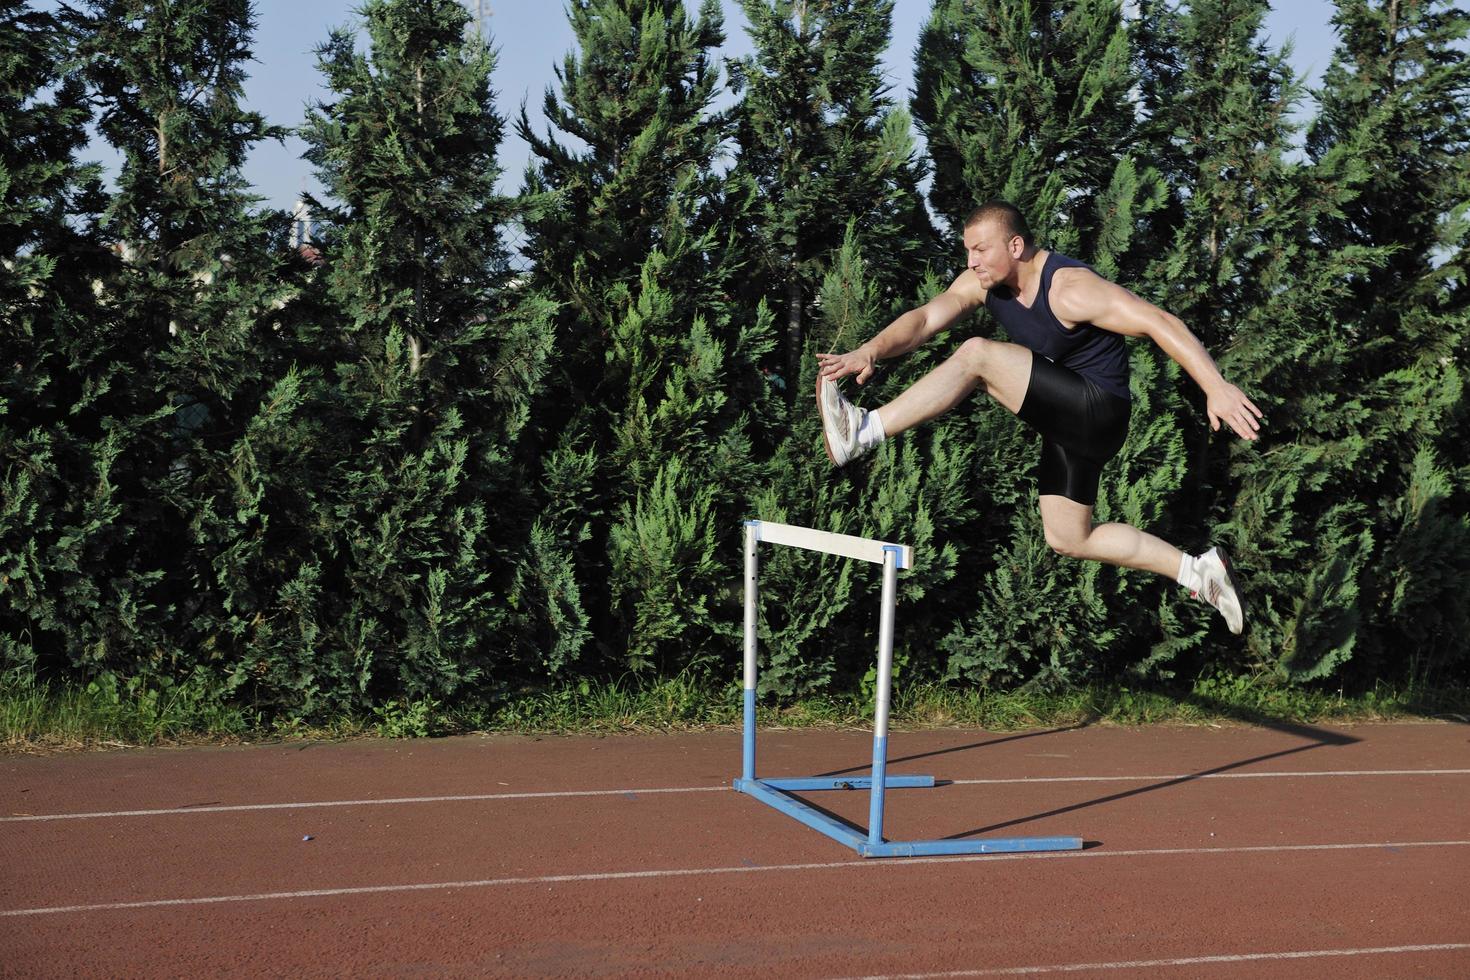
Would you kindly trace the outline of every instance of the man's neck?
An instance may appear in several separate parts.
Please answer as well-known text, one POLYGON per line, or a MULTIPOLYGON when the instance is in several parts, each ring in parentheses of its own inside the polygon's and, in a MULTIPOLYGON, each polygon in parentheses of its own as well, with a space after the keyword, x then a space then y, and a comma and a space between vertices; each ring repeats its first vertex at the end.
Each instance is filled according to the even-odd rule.
POLYGON ((1032 246, 1024 252, 1014 273, 1013 280, 1007 283, 1018 296, 1034 296, 1038 288, 1044 264, 1045 253, 1032 246))

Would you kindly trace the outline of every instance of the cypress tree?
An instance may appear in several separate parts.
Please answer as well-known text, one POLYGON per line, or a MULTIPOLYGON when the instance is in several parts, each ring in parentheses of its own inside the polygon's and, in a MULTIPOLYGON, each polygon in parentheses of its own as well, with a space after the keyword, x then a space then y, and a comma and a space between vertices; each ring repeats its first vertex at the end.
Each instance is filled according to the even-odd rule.
POLYGON ((892 0, 741 0, 756 53, 730 64, 733 91, 741 98, 734 112, 737 159, 730 177, 758 202, 745 229, 743 248, 752 259, 747 296, 765 301, 783 320, 778 371, 788 400, 805 400, 807 388, 799 384, 808 326, 818 291, 849 223, 854 223, 858 249, 885 258, 870 268, 886 307, 905 301, 937 245, 917 187, 924 174, 916 159, 910 116, 890 99, 879 62, 891 35, 892 0))
POLYGON ((729 215, 743 206, 723 191, 715 166, 725 121, 710 109, 720 79, 711 57, 724 38, 718 3, 707 0, 692 18, 680 0, 581 0, 569 9, 578 47, 558 71, 563 94, 546 93, 546 115, 557 130, 584 143, 585 151, 569 151, 555 135, 537 136, 522 113, 520 128, 537 157, 527 176, 527 192, 544 203, 527 223, 536 262, 531 278, 559 301, 557 373, 536 414, 544 439, 547 504, 537 524, 573 579, 607 667, 667 671, 708 659, 712 645, 734 620, 714 606, 734 572, 736 556, 722 553, 754 477, 746 412, 761 411, 765 388, 754 365, 768 347, 764 321, 736 322, 729 297, 739 260, 730 243, 729 215))
MULTIPOLYGON (((681 0, 576 0, 568 8, 579 51, 568 54, 557 72, 563 93, 545 92, 544 115, 557 130, 587 146, 582 153, 566 147, 554 136, 534 133, 523 107, 517 129, 535 155, 526 175, 526 193, 543 201, 543 208, 526 222, 527 254, 535 256, 533 279, 564 307, 558 318, 559 371, 566 373, 566 389, 557 394, 554 404, 597 398, 612 327, 624 309, 608 297, 613 290, 635 291, 645 259, 663 240, 668 227, 668 206, 692 175, 707 175, 722 134, 720 122, 709 111, 720 78, 711 57, 724 38, 718 2, 703 0, 698 17, 691 20, 681 0)), ((683 187, 683 193, 696 195, 705 188, 683 187)))
MULTIPOLYGON (((933 652, 967 593, 961 572, 970 540, 966 532, 985 516, 977 511, 977 492, 968 482, 974 456, 989 447, 975 447, 970 432, 944 421, 882 445, 871 458, 834 472, 823 450, 819 422, 808 398, 802 398, 791 413, 791 430, 766 465, 752 511, 765 519, 911 544, 919 557, 915 568, 899 577, 903 627, 895 647, 895 676, 905 681, 935 678, 940 669, 933 652)), ((881 577, 874 568, 843 559, 779 549, 762 557, 762 691, 785 696, 860 688, 872 695, 881 577)), ((883 328, 893 311, 884 299, 879 260, 860 247, 856 220, 850 222, 823 278, 802 365, 801 385, 808 392, 815 386, 815 352, 855 345, 883 328)), ((931 350, 916 352, 868 382, 862 399, 876 405, 889 400, 944 355, 931 350)), ((916 295, 928 296, 942 287, 932 274, 916 284, 916 295)))
MULTIPOLYGON (((931 204, 957 230, 976 205, 989 198, 1010 199, 1027 214, 1038 245, 1088 261, 1101 274, 1140 292, 1147 262, 1148 220, 1165 202, 1165 183, 1144 150, 1126 151, 1141 140, 1133 93, 1139 79, 1117 3, 1082 0, 1078 2, 974 4, 937 0, 920 40, 914 110, 935 162, 931 204)), ((1155 576, 1058 558, 1047 546, 1035 504, 1035 434, 986 399, 977 397, 962 411, 967 438, 980 447, 967 480, 979 492, 981 520, 963 531, 971 548, 964 565, 974 570, 941 645, 949 678, 981 682, 1067 684, 1095 671, 1131 665, 1161 669, 1176 638, 1171 593, 1155 576), (1140 649, 1140 639, 1156 637, 1154 650, 1140 649)), ((1182 476, 1183 448, 1177 428, 1176 368, 1143 342, 1131 344, 1134 412, 1129 441, 1105 473, 1095 513, 1097 521, 1118 520, 1173 538, 1168 503, 1182 476)), ((977 326, 1002 340, 988 315, 977 326)))
MULTIPOLYGON (((1466 341, 1470 334, 1470 256, 1465 222, 1454 217, 1470 196, 1470 67, 1462 49, 1470 30, 1470 13, 1441 2, 1342 0, 1333 19, 1341 40, 1321 85, 1320 112, 1308 132, 1307 153, 1320 166, 1349 153, 1363 170, 1354 195, 1320 221, 1320 239, 1326 247, 1382 250, 1386 259, 1352 278, 1338 308, 1350 342, 1341 378, 1343 409, 1352 415, 1361 452, 1339 490, 1362 501, 1373 544, 1358 593, 1363 618, 1355 675, 1405 674, 1418 681, 1467 662, 1463 637, 1470 623, 1460 598, 1470 583, 1464 491, 1455 492, 1454 472, 1467 466, 1463 402, 1466 341)), ((1315 666, 1308 657, 1297 668, 1315 666)))
MULTIPOLYGON (((321 685, 342 697, 370 702, 462 696, 472 689, 496 694, 558 664, 529 648, 525 639, 562 608, 536 589, 529 492, 515 459, 551 343, 546 301, 513 285, 501 232, 515 205, 494 192, 503 122, 493 109, 491 50, 479 38, 465 39, 466 11, 452 0, 372 0, 361 9, 369 50, 358 52, 350 31, 336 30, 317 53, 331 96, 309 112, 304 135, 330 201, 320 205, 322 266, 308 288, 309 315, 328 318, 321 334, 329 350, 315 429, 325 441, 313 515, 317 558, 300 582, 300 593, 321 603, 311 627, 321 685)), ((297 643, 292 658, 311 652, 297 643)))
MULTIPOLYGON (((233 496, 221 462, 259 403, 270 365, 252 349, 274 297, 276 267, 267 215, 254 211, 239 170, 251 145, 277 133, 239 103, 252 22, 248 3, 129 3, 95 0, 80 10, 65 8, 63 18, 91 96, 102 108, 97 130, 124 155, 117 190, 93 230, 86 220, 95 205, 74 199, 76 227, 112 249, 109 259, 88 262, 87 284, 96 304, 79 305, 72 287, 59 292, 57 346, 80 355, 57 364, 54 408, 66 410, 52 434, 68 446, 63 480, 86 505, 61 507, 65 532, 50 558, 71 622, 62 645, 77 676, 138 686, 168 683, 187 674, 213 690, 237 660, 211 523, 233 496)), ((71 139, 73 121, 58 117, 60 141, 71 139)), ((65 82, 57 94, 68 100, 76 91, 65 82)))
POLYGON ((1066 254, 1086 257, 1105 275, 1115 275, 1143 216, 1159 205, 1162 186, 1157 174, 1137 155, 1119 151, 1133 144, 1136 125, 1129 92, 1136 81, 1127 32, 1115 0, 1067 0, 1037 4, 1017 0, 980 4, 959 0, 936 0, 918 44, 914 112, 935 165, 930 202, 958 233, 963 218, 985 199, 999 198, 1018 203, 1031 220, 1034 234, 1066 254))
MULTIPOLYGON (((758 411, 765 392, 755 364, 771 347, 769 323, 760 320, 737 328, 726 303, 712 303, 685 320, 676 290, 699 282, 669 270, 700 266, 713 235, 692 239, 676 230, 686 211, 677 201, 670 208, 669 234, 645 263, 639 289, 614 332, 608 367, 627 372, 626 400, 617 405, 607 473, 616 508, 609 528, 610 596, 615 627, 627 640, 627 663, 635 669, 654 667, 664 672, 724 655, 733 636, 733 609, 716 605, 737 573, 737 557, 728 546, 759 476, 750 438, 751 409, 758 411)), ((709 279, 726 280, 729 266, 708 270, 709 279)))
MULTIPOLYGON (((1325 247, 1316 240, 1318 222, 1350 200, 1364 176, 1356 153, 1342 151, 1311 165, 1287 159, 1297 127, 1289 118, 1302 90, 1281 52, 1270 51, 1258 38, 1267 5, 1253 0, 1195 2, 1185 14, 1149 4, 1143 14, 1150 30, 1177 39, 1178 65, 1151 72, 1145 100, 1172 191, 1156 236, 1172 243, 1156 257, 1149 275, 1155 295, 1195 330, 1231 378, 1266 410, 1264 437, 1253 445, 1190 422, 1189 476, 1179 502, 1181 523, 1201 536, 1183 543, 1201 547, 1205 531, 1229 548, 1247 586, 1250 622, 1243 651, 1212 654, 1219 667, 1267 669, 1284 678, 1327 677, 1351 657, 1357 639, 1360 590, 1372 543, 1367 502, 1354 490, 1354 471, 1367 463, 1349 372, 1352 319, 1343 304, 1345 284, 1383 259, 1381 253, 1357 246, 1325 247)), ((1186 389, 1192 420, 1200 419, 1199 394, 1186 389)), ((1181 610, 1183 622, 1202 615, 1198 606, 1181 610)))
MULTIPOLYGON (((746 2, 755 54, 733 65, 737 154, 730 181, 757 202, 740 227, 742 248, 751 259, 744 296, 752 316, 777 309, 781 343, 767 370, 784 395, 766 424, 774 451, 766 463, 753 510, 759 517, 914 544, 925 557, 902 581, 905 628, 895 659, 904 678, 934 674, 932 647, 949 614, 965 522, 974 518, 973 491, 964 481, 972 452, 968 433, 956 435, 947 420, 888 445, 859 465, 833 472, 824 451, 813 401, 817 351, 855 348, 895 316, 942 288, 929 263, 952 264, 953 254, 942 254, 917 189, 922 173, 909 116, 889 97, 878 60, 891 34, 891 2, 746 2)), ((763 691, 785 696, 856 686, 871 673, 879 578, 840 560, 775 552, 762 568, 763 593, 775 598, 763 610, 763 691)), ((943 356, 926 349, 887 366, 861 392, 861 400, 875 405, 893 396, 943 356)))
POLYGON ((108 413, 98 407, 114 386, 126 387, 127 377, 103 307, 91 286, 107 269, 109 255, 99 244, 95 223, 105 203, 97 166, 77 163, 76 155, 88 142, 86 126, 91 117, 85 81, 72 69, 72 44, 56 14, 33 10, 25 3, 8 0, 0 4, 0 317, 6 325, 0 340, 0 501, 0 667, 63 675, 85 664, 110 624, 126 617, 130 582, 108 563, 110 541, 116 541, 116 508, 107 474, 117 448, 100 422, 108 413))

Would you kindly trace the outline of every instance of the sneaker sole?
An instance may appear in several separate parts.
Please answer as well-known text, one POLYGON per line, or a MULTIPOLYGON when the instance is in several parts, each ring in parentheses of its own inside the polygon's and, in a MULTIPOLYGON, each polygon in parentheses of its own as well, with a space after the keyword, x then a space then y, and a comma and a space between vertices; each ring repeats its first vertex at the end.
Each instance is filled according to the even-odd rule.
POLYGON ((1241 590, 1233 571, 1233 566, 1226 551, 1221 546, 1216 546, 1216 551, 1220 559, 1229 585, 1236 598, 1236 603, 1239 608, 1241 617, 1241 630, 1231 631, 1239 635, 1243 630, 1245 615, 1245 608, 1241 590))
POLYGON ((816 380, 815 393, 820 425, 822 432, 825 451, 833 467, 840 467, 831 449, 827 433, 828 421, 823 408, 821 393, 822 378, 819 373, 816 380))

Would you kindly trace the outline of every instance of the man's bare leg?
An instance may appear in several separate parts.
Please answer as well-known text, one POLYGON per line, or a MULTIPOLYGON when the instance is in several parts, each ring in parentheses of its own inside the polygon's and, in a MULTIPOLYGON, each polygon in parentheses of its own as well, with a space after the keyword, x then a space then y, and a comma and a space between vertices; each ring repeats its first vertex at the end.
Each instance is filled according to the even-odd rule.
POLYGON ((964 342, 953 355, 879 410, 884 434, 890 437, 951 410, 982 384, 988 394, 1013 413, 1018 412, 1024 400, 1030 377, 1032 353, 1029 349, 1013 344, 973 338, 964 342))
POLYGON ((980 387, 1012 413, 1020 411, 1029 383, 1033 354, 1029 349, 1013 344, 973 338, 962 343, 956 353, 879 410, 856 408, 819 374, 815 391, 826 451, 834 465, 841 466, 871 450, 879 442, 949 411, 980 387))
MULTIPOLYGON (((1033 352, 1018 345, 975 338, 965 342, 955 354, 879 410, 885 435, 891 436, 951 410, 982 384, 995 400, 1014 413, 1020 411, 1029 383, 1033 352)), ((1049 544, 1061 554, 1155 572, 1173 579, 1178 575, 1183 552, 1157 537, 1122 523, 1092 524, 1093 508, 1058 495, 1040 496, 1041 513, 1049 544)))
POLYGON ((1126 524, 1118 523, 1093 524, 1093 507, 1050 493, 1039 497, 1041 515, 1048 545, 1062 555, 1155 572, 1176 581, 1179 574, 1183 552, 1158 537, 1126 524))
POLYGON ((1041 495, 1039 501, 1047 543, 1060 554, 1158 573, 1187 587, 1221 612, 1232 632, 1238 634, 1243 631, 1244 615, 1237 583, 1222 549, 1215 547, 1200 556, 1189 556, 1156 536, 1122 523, 1092 524, 1093 508, 1059 495, 1041 495))

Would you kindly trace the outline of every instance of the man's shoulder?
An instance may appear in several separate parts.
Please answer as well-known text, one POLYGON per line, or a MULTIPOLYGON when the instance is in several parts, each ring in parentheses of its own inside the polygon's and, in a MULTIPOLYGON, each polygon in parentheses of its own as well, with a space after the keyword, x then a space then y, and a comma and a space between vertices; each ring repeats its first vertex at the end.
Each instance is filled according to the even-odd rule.
POLYGON ((946 292, 967 307, 976 308, 985 304, 987 296, 987 291, 981 284, 979 278, 973 270, 967 268, 957 276, 946 292))
POLYGON ((1069 264, 1053 270, 1048 291, 1048 299, 1053 300, 1059 295, 1090 292, 1100 287, 1105 287, 1109 282, 1089 266, 1080 263, 1073 265, 1069 264))
POLYGON ((1077 260, 1072 260, 1068 264, 1059 266, 1053 270, 1051 280, 1054 285, 1073 285, 1085 282, 1105 281, 1102 276, 1089 266, 1077 260))
POLYGON ((1127 291, 1087 266, 1080 263, 1055 270, 1048 293, 1048 302, 1054 314, 1071 323, 1089 323, 1113 302, 1116 295, 1127 291))

